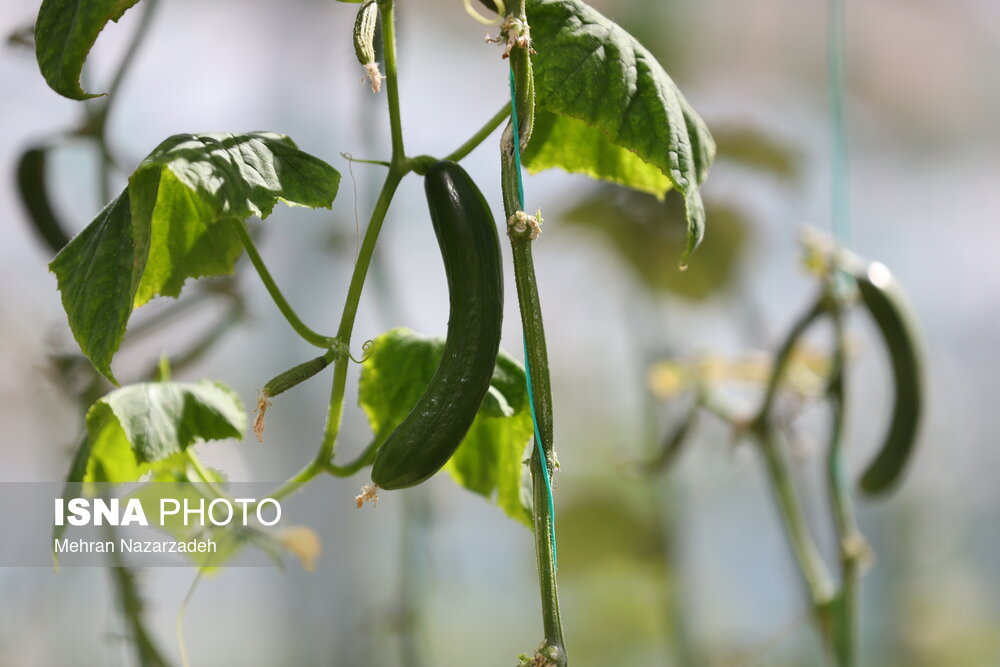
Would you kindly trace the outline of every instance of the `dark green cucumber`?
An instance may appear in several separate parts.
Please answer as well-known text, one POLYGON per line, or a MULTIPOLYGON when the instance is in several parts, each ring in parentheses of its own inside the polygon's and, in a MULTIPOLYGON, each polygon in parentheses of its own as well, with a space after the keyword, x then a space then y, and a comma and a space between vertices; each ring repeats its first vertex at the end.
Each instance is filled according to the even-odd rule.
POLYGON ((379 448, 372 470, 372 481, 382 489, 398 489, 420 484, 441 469, 458 448, 473 422, 488 390, 497 359, 501 331, 503 288, 499 241, 494 219, 482 194, 465 171, 453 162, 442 161, 429 168, 425 176, 425 189, 431 217, 443 259, 449 291, 450 315, 442 359, 427 387, 411 411, 379 448))
POLYGON ((868 495, 878 495, 891 489, 899 480, 911 456, 916 439, 923 405, 923 366, 920 341, 906 298, 899 284, 883 264, 874 263, 854 273, 862 300, 876 323, 890 358, 895 394, 889 428, 880 450, 864 471, 860 483, 861 489, 868 495))
POLYGON ((52 251, 57 253, 69 242, 69 238, 52 209, 46 183, 46 161, 47 147, 36 146, 28 149, 21 156, 17 165, 17 184, 20 197, 35 230, 52 251))

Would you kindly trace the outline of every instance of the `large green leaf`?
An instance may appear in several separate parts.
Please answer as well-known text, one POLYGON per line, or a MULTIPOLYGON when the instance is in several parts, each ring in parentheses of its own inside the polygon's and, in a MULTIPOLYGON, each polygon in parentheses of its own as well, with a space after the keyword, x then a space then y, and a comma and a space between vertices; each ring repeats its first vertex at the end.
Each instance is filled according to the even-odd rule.
POLYGON ((186 448, 198 441, 242 438, 246 429, 246 411, 237 394, 221 383, 205 380, 195 383, 169 382, 152 382, 133 384, 113 391, 95 403, 87 412, 88 454, 85 481, 117 483, 136 481, 148 472, 162 471, 177 467, 180 456, 186 448))
MULTIPOLYGON (((453 479, 464 488, 489 498, 496 492, 496 502, 510 517, 528 524, 530 520, 529 512, 522 502, 521 486, 525 449, 533 430, 526 394, 524 370, 516 361, 500 352, 489 391, 472 426, 458 450, 446 466, 453 479)), ((385 332, 375 340, 372 352, 363 365, 359 386, 359 401, 377 438, 385 438, 407 416, 430 381, 443 354, 444 339, 423 337, 403 327, 385 332)))
POLYGON ((57 255, 49 267, 56 274, 70 325, 79 346, 102 374, 115 381, 109 365, 122 340, 131 311, 157 295, 178 296, 186 279, 231 273, 243 247, 231 224, 252 216, 268 217, 277 201, 302 207, 331 207, 339 185, 340 174, 328 164, 299 150, 287 136, 259 132, 240 135, 224 134, 174 135, 159 145, 135 170, 125 191, 57 255))
MULTIPOLYGON (((705 179, 715 153, 715 145, 707 128, 654 57, 627 32, 580 0, 529 0, 527 6, 533 44, 539 53, 533 58, 537 103, 542 109, 579 120, 601 131, 611 143, 633 152, 644 161, 658 168, 685 197, 687 213, 688 239, 685 258, 698 246, 704 233, 704 209, 698 187, 705 179)), ((595 133, 575 133, 582 145, 566 167, 580 172, 579 155, 607 155, 598 145, 603 139, 595 133)), ((615 182, 631 185, 627 168, 611 173, 615 182)), ((596 173, 607 173, 607 164, 590 167, 596 173)), ((648 192, 648 182, 640 178, 635 186, 648 192)))
POLYGON ((552 168, 560 168, 572 173, 581 173, 593 178, 626 186, 662 199, 672 185, 668 177, 657 167, 644 161, 634 153, 623 147, 615 144, 599 129, 575 118, 558 114, 539 108, 536 113, 531 139, 524 153, 524 165, 533 174, 552 168))
POLYGON ((81 88, 80 79, 84 63, 99 34, 110 20, 117 22, 130 7, 137 4, 138 0, 42 0, 35 27, 35 39, 36 55, 41 72, 52 89, 58 93, 72 99, 81 100, 100 96, 86 92, 81 88))

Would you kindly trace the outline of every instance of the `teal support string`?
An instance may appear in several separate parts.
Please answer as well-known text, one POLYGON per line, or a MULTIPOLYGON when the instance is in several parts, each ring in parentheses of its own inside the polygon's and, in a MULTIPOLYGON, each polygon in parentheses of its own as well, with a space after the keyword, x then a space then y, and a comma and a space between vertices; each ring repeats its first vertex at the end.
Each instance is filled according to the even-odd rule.
POLYGON ((844 106, 845 76, 845 21, 843 0, 827 0, 827 45, 829 104, 831 139, 831 192, 832 234, 839 243, 846 245, 850 242, 849 182, 848 161, 848 144, 844 106))
MULTIPOLYGON (((558 563, 555 533, 555 517, 554 502, 548 461, 538 425, 534 396, 530 363, 526 337, 522 336, 524 351, 524 361, 527 391, 534 431, 535 445, 539 453, 542 471, 549 507, 549 514, 552 518, 550 526, 554 565, 558 563)), ((513 67, 510 71, 511 112, 513 136, 513 146, 519 207, 523 212, 525 204, 520 153, 520 138, 516 98, 516 85, 513 67)))

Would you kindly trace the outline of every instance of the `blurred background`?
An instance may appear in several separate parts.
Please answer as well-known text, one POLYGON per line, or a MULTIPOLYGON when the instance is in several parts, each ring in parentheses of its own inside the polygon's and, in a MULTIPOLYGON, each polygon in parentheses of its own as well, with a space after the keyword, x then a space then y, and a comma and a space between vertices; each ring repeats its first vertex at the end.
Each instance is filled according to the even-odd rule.
MULTIPOLYGON (((547 223, 535 253, 548 334, 555 399, 560 580, 567 645, 575 665, 822 665, 801 586, 755 450, 732 445, 728 431, 706 420, 674 468, 659 477, 643 477, 630 464, 648 454, 684 411, 684 397, 662 401, 648 379, 657 361, 772 349, 817 288, 800 264, 799 229, 830 227, 830 152, 823 2, 593 0, 592 4, 633 33, 654 52, 716 135, 721 151, 704 190, 709 206, 707 239, 686 273, 675 271, 683 233, 674 203, 636 197, 577 176, 548 172, 526 180, 528 208, 541 207, 547 223)), ((887 500, 858 503, 861 526, 878 558, 864 580, 863 665, 1000 665, 1000 449, 996 445, 1000 383, 1000 288, 995 251, 1000 245, 1000 83, 1000 4, 989 0, 847 2, 851 239, 855 251, 889 266, 908 290, 928 345, 929 406, 917 455, 904 486, 887 500)), ((187 647, 194 665, 508 665, 542 639, 531 534, 442 475, 416 490, 386 495, 376 510, 353 508, 364 474, 348 480, 321 480, 315 503, 296 518, 321 534, 325 550, 316 571, 234 568, 203 581, 186 614, 187 647)), ((358 242, 382 175, 379 167, 345 162, 340 151, 374 159, 389 155, 385 100, 362 85, 349 38, 356 7, 323 0, 162 0, 109 121, 110 146, 129 170, 167 135, 182 132, 274 130, 334 165, 344 176, 333 212, 278 209, 261 229, 260 248, 285 293, 314 329, 335 329, 358 242)), ((73 369, 55 370, 51 356, 76 352, 47 263, 51 254, 29 228, 14 189, 14 164, 23 149, 79 123, 82 106, 48 90, 29 50, 12 42, 1 52, 0 217, 0 481, 51 481, 63 478, 82 423, 73 369)), ((399 0, 401 98, 408 153, 447 154, 507 100, 505 65, 457 0, 399 0)), ((0 665, 134 665, 107 569, 0 569, 0 665)), ((356 345, 395 325, 443 336, 447 319, 446 288, 418 177, 402 185, 385 224, 354 337, 356 345)), ((245 295, 247 316, 225 339, 177 377, 224 379, 250 404, 268 377, 315 354, 292 334, 243 260, 235 288, 245 295)), ((267 441, 201 446, 205 460, 238 481, 281 481, 315 453, 325 417, 329 372, 278 400, 269 416, 267 441)), ((855 469, 868 460, 884 427, 891 398, 886 362, 868 319, 851 318, 855 356, 850 377, 850 457, 855 469)), ((59 214, 75 233, 101 209, 93 144, 72 140, 50 156, 49 174, 59 214)), ((177 325, 147 335, 115 360, 120 378, 140 375, 162 353, 177 355, 227 313, 225 299, 204 299, 177 325)), ((194 571, 177 568, 143 571, 139 577, 153 637, 176 662, 174 619, 194 571)), ((815 443, 823 421, 806 419, 794 458, 809 516, 828 558, 834 555, 815 443)), ((102 33, 86 71, 92 89, 103 90, 141 15, 135 9, 102 33)), ((498 212, 501 208, 496 134, 464 163, 498 212)), ((370 436, 351 383, 339 457, 358 452, 370 436)), ((0 0, 0 34, 31 26, 37 4, 0 0)), ((503 347, 518 357, 521 344, 513 286, 509 283, 503 347)))

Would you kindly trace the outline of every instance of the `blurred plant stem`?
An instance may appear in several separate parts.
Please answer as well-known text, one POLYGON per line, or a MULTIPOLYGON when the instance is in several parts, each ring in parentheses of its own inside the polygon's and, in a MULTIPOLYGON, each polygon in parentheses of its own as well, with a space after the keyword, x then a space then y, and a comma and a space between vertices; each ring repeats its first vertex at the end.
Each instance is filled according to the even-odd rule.
MULTIPOLYGON (((134 643, 138 664, 142 667, 168 667, 170 664, 163 656, 148 632, 143 621, 144 611, 142 601, 135 578, 135 573, 125 563, 121 553, 112 549, 108 557, 112 564, 109 568, 113 586, 117 594, 120 611, 127 624, 129 633, 134 643)), ((108 540, 115 540, 117 531, 112 525, 106 525, 105 530, 108 540)))
POLYGON ((398 605, 396 611, 400 664, 404 667, 424 667, 433 663, 427 656, 422 630, 423 626, 422 619, 426 594, 425 584, 428 574, 426 564, 427 540, 432 514, 427 489, 422 487, 411 490, 407 501, 404 505, 401 529, 401 546, 399 562, 399 582, 398 605))
POLYGON ((757 414, 749 420, 741 419, 711 392, 703 392, 701 400, 705 408, 732 426, 736 435, 750 437, 757 445, 763 457, 784 529, 806 587, 816 626, 827 650, 839 667, 853 667, 857 662, 857 639, 858 605, 861 569, 868 552, 864 539, 857 527, 842 452, 845 411, 845 391, 846 337, 841 307, 845 301, 842 285, 832 268, 819 295, 806 311, 794 322, 776 353, 763 400, 757 414), (826 465, 830 510, 838 538, 840 585, 835 583, 808 526, 777 431, 773 413, 782 378, 788 367, 794 351, 808 329, 819 320, 829 316, 834 326, 833 354, 826 390, 831 416, 826 465))
MULTIPOLYGON (((661 528, 666 584, 662 589, 662 603, 667 621, 667 647, 673 665, 695 665, 705 663, 692 642, 683 607, 683 555, 678 548, 681 543, 679 536, 680 516, 676 510, 680 493, 676 483, 670 477, 662 477, 640 487, 649 497, 648 503, 656 523, 661 528)), ((662 303, 651 290, 629 291, 622 298, 623 312, 631 342, 628 348, 634 351, 636 382, 644 388, 642 403, 641 461, 654 461, 660 457, 660 402, 648 388, 647 373, 652 363, 659 358, 667 334, 658 316, 662 309, 662 303)))

